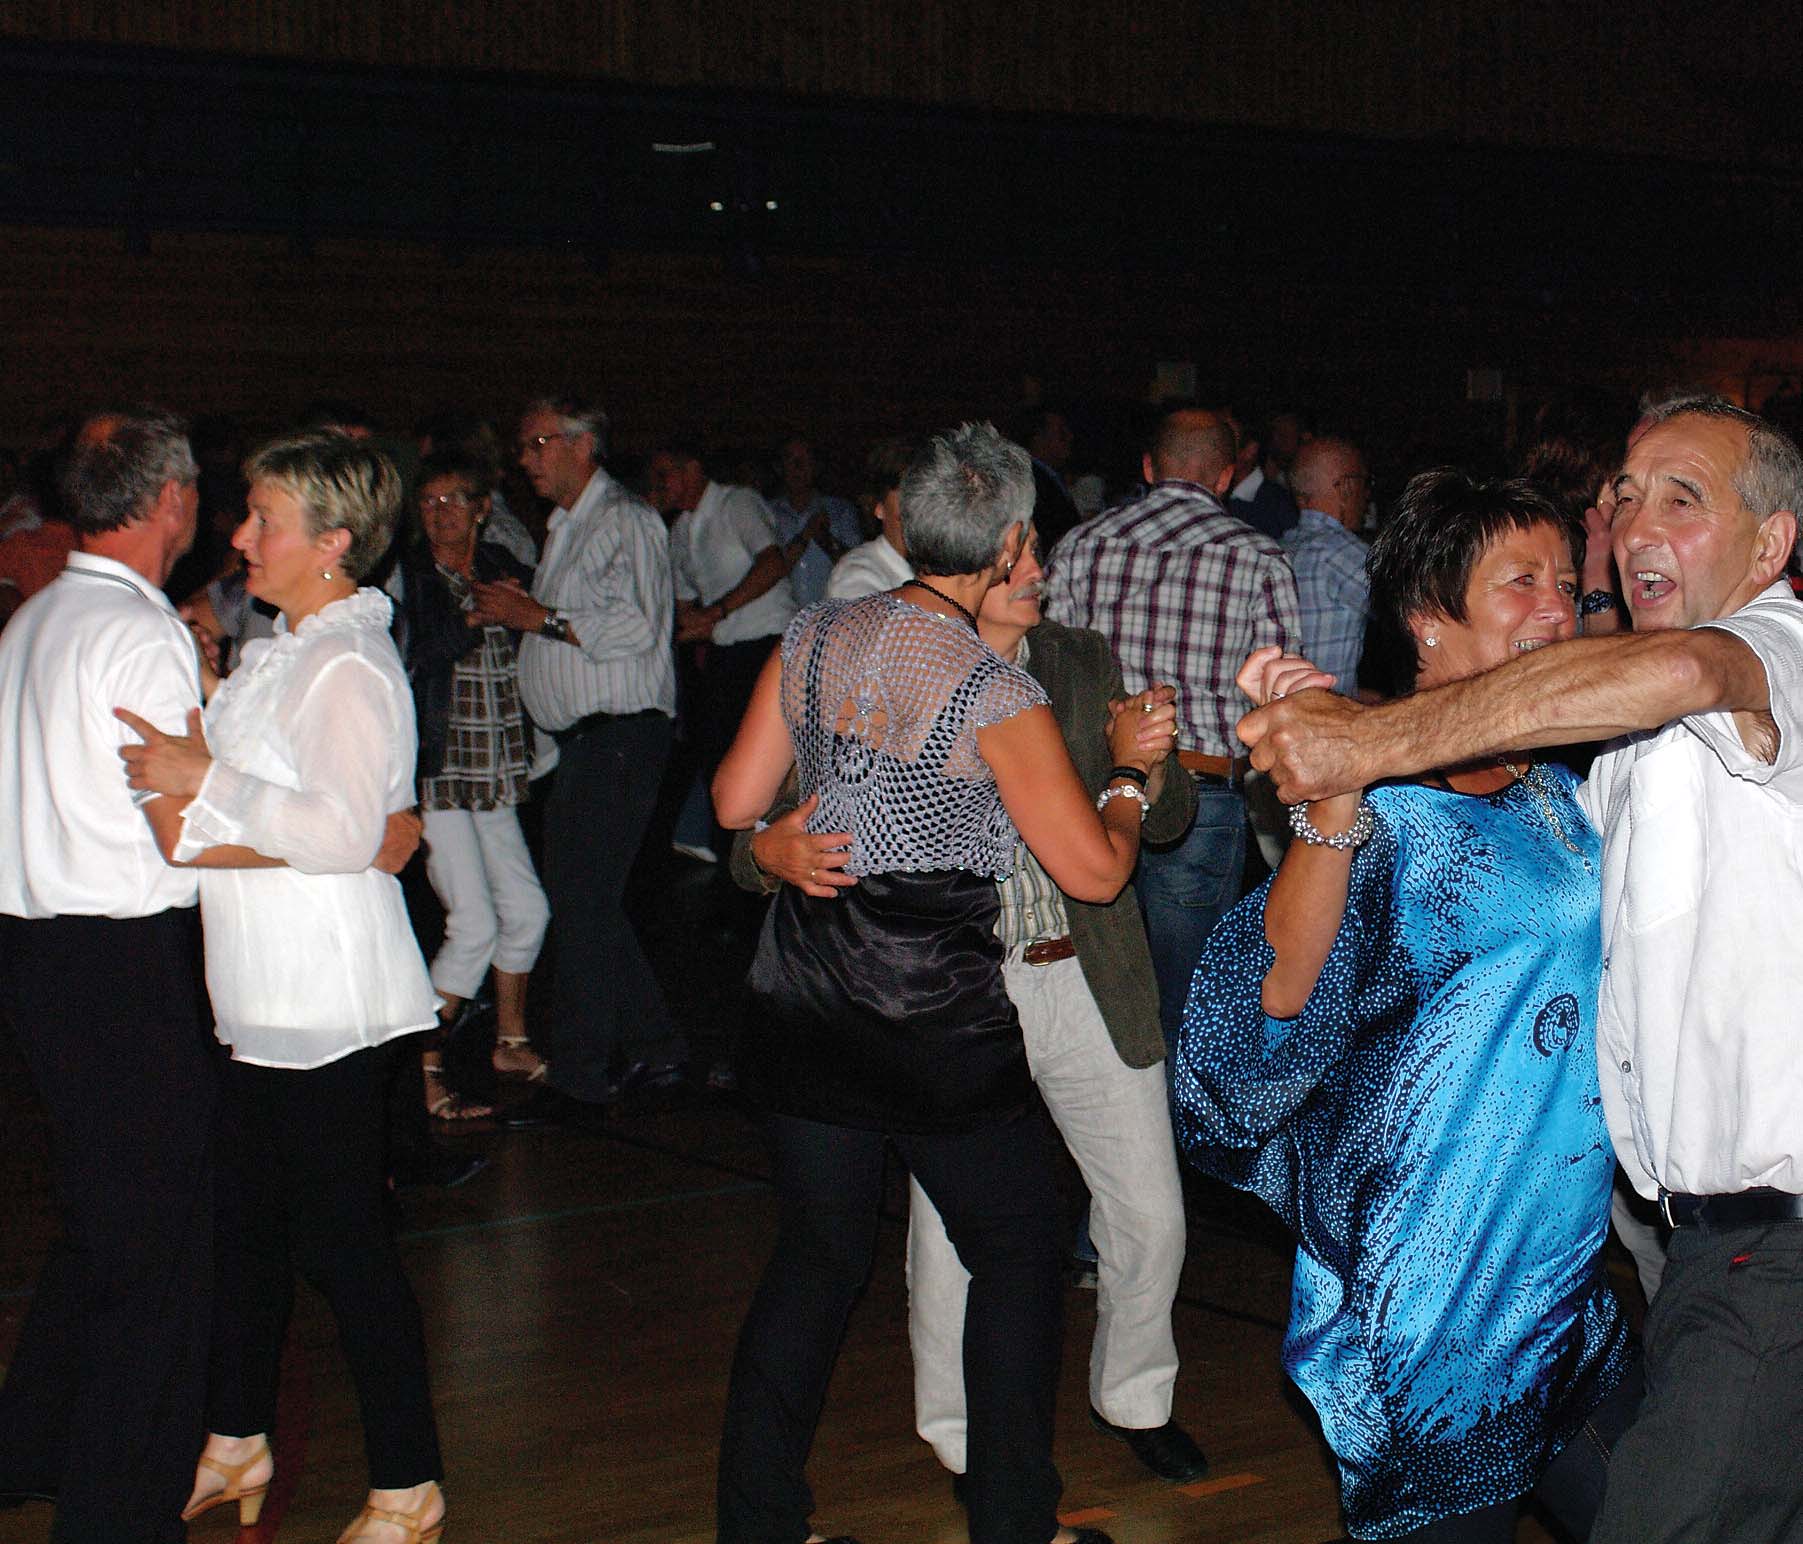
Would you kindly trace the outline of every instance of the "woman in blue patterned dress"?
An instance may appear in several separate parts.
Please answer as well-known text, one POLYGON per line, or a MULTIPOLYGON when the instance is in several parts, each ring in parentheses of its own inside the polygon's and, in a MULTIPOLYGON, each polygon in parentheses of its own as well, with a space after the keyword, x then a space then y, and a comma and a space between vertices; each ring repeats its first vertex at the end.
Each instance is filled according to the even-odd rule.
MULTIPOLYGON (((1223 920, 1197 966, 1173 1079, 1178 1135, 1192 1163, 1261 1197, 1299 1239, 1283 1365, 1314 1405, 1340 1469, 1344 1509, 1354 1537, 1424 1541, 1512 1541, 1519 1500, 1533 1491, 1579 1539, 1589 1533, 1611 1443, 1632 1414, 1639 1383, 1629 1336, 1601 1266, 1614 1164, 1600 1100, 1594 1038, 1600 967, 1600 842, 1571 794, 1576 780, 1557 764, 1495 759, 1296 808, 1293 840, 1275 878, 1223 920)), ((1575 633, 1576 530, 1525 482, 1482 483, 1447 469, 1413 479, 1370 555, 1374 645, 1400 665, 1395 689, 1441 685, 1575 633)), ((1264 650, 1250 658, 1239 682, 1253 703, 1331 682, 1305 661, 1264 650)))

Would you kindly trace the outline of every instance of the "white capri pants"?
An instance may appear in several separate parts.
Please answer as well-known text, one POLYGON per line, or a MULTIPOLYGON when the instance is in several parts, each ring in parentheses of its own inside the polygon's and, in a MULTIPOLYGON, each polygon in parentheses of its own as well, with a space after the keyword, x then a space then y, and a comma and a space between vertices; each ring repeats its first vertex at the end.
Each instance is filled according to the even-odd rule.
MULTIPOLYGON (((1003 964, 1005 986, 1018 1011, 1031 1073, 1092 1195, 1090 1227, 1099 1258, 1096 1326, 1090 1361, 1089 1393, 1094 1408, 1113 1425, 1138 1429, 1163 1426, 1170 1418, 1178 1360, 1170 1319, 1185 1253, 1186 1227, 1163 1061, 1139 1070, 1122 1064, 1076 958, 1037 967, 1011 957, 1003 964)), ((968 1277, 931 1201, 911 1179, 907 1270, 917 1429, 949 1471, 964 1473, 966 1420, 962 1368, 962 1335, 968 1277)))
POLYGON ((490 810, 426 810, 423 815, 428 877, 446 913, 444 940, 429 970, 432 984, 442 994, 467 999, 477 994, 491 968, 510 973, 529 973, 538 956, 549 921, 549 905, 528 853, 515 806, 505 806, 490 810))

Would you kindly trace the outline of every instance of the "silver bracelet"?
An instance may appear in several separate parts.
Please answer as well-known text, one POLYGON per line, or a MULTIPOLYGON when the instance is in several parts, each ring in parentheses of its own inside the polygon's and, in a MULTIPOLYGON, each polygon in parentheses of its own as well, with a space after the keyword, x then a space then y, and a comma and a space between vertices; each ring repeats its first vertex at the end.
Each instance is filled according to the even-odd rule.
POLYGON ((1096 806, 1098 812, 1103 811, 1111 799, 1126 798, 1136 801, 1139 805, 1140 817, 1142 824, 1149 814, 1150 802, 1143 790, 1130 782, 1106 786, 1097 797, 1096 806))
POLYGON ((1371 837, 1375 828, 1375 817, 1369 804, 1361 800, 1355 820, 1346 831, 1330 835, 1321 833, 1309 819, 1309 803, 1305 801, 1291 807, 1289 813, 1290 828, 1295 837, 1310 846, 1324 846, 1339 851, 1352 851, 1364 845, 1371 837))

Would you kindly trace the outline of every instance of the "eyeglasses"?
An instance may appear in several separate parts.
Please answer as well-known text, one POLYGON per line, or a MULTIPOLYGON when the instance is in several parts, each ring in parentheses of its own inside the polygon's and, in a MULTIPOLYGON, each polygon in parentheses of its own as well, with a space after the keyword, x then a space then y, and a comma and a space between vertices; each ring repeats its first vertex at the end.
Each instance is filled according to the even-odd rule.
POLYGON ((515 449, 520 456, 542 452, 551 441, 574 437, 574 431, 554 431, 554 432, 523 437, 516 442, 515 449))
POLYGON ((479 501, 476 497, 462 490, 434 495, 421 495, 418 500, 418 507, 421 512, 430 512, 450 508, 464 509, 479 501))

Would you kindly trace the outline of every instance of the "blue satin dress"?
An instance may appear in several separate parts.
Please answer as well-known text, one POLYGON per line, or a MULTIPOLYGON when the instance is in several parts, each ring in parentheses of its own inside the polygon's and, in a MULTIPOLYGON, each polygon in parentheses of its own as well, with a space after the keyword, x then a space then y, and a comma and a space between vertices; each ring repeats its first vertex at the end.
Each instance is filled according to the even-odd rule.
POLYGON ((1352 1535, 1379 1540, 1524 1494, 1625 1371, 1630 1338, 1600 1265, 1615 1164, 1601 1105, 1594 1045, 1600 966, 1600 846, 1563 769, 1544 766, 1490 797, 1409 784, 1371 791, 1377 830, 1354 861, 1346 916, 1327 964, 1301 1016, 1281 1022, 1263 1014, 1259 990, 1274 957, 1263 933, 1264 889, 1248 897, 1216 930, 1196 969, 1173 1075, 1178 1139, 1192 1163, 1264 1199, 1299 1239, 1283 1365, 1314 1406, 1340 1467, 1343 1503, 1352 1535))

